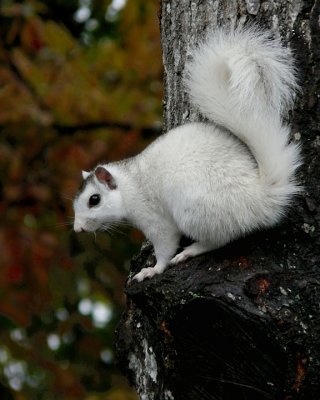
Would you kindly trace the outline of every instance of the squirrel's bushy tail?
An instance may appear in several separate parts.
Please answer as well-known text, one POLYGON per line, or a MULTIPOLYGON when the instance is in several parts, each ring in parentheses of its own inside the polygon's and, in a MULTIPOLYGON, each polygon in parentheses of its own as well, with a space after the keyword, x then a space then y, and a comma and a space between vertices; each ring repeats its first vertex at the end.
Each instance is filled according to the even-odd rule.
POLYGON ((228 129, 248 146, 258 163, 261 177, 267 184, 275 198, 280 204, 287 204, 290 198, 298 189, 294 178, 295 170, 300 164, 299 146, 289 143, 289 129, 283 122, 283 116, 292 105, 295 93, 298 88, 294 64, 290 50, 282 46, 279 40, 271 38, 269 34, 256 27, 237 28, 229 32, 219 29, 211 32, 207 39, 193 52, 191 61, 187 62, 185 82, 189 90, 192 102, 199 107, 202 114, 219 125, 228 129))

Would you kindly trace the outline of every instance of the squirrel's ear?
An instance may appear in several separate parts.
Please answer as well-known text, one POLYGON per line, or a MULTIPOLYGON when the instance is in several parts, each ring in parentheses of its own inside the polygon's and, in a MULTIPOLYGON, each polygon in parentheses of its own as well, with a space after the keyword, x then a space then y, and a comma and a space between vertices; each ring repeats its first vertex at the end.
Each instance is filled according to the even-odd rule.
POLYGON ((87 179, 90 174, 90 172, 84 171, 82 171, 82 176, 84 180, 87 179))
POLYGON ((95 171, 95 175, 99 182, 102 183, 107 184, 110 189, 112 189, 112 190, 117 188, 117 186, 114 179, 112 175, 109 171, 102 167, 97 167, 95 171))

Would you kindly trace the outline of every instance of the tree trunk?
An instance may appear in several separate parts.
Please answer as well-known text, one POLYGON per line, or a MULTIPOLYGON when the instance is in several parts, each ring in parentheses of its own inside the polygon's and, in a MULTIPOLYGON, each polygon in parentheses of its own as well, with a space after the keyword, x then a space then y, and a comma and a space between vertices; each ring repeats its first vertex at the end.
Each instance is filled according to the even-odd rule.
MULTIPOLYGON (((184 64, 190 48, 204 36, 207 30, 219 24, 232 26, 237 22, 243 23, 252 20, 270 29, 294 49, 301 74, 303 93, 298 97, 295 112, 291 115, 293 139, 302 143, 304 159, 299 178, 305 189, 304 195, 297 200, 283 223, 276 228, 255 234, 235 242, 217 251, 197 257, 181 265, 171 267, 161 275, 140 283, 134 283, 126 288, 128 303, 117 332, 117 349, 120 367, 135 386, 142 400, 263 399, 320 399, 320 244, 319 233, 320 211, 319 159, 320 139, 319 127, 320 33, 319 21, 320 1, 288 0, 284 1, 234 0, 184 0, 178 1, 162 0, 160 15, 165 77, 164 123, 165 131, 184 122, 200 118, 190 105, 182 83, 184 64)), ((151 246, 146 244, 139 255, 132 263, 132 272, 154 263, 151 246)))

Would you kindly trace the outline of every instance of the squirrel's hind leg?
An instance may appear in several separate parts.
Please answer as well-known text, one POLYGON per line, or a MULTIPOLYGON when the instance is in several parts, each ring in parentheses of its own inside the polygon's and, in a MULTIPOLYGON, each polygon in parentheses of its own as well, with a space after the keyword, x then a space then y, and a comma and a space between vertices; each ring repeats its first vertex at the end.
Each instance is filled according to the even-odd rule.
POLYGON ((170 264, 175 265, 188 259, 207 252, 214 250, 219 247, 221 247, 211 243, 211 244, 207 243, 207 244, 199 242, 196 242, 184 248, 184 250, 176 255, 175 257, 171 259, 170 264))

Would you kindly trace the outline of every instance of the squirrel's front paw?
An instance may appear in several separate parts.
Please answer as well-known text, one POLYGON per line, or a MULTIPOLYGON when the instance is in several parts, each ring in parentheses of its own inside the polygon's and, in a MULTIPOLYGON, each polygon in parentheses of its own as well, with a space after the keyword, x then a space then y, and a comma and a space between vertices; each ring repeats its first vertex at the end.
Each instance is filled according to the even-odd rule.
POLYGON ((151 278, 158 273, 159 273, 154 267, 150 267, 148 268, 144 268, 137 274, 133 277, 133 279, 138 281, 139 282, 143 281, 146 278, 151 278))

